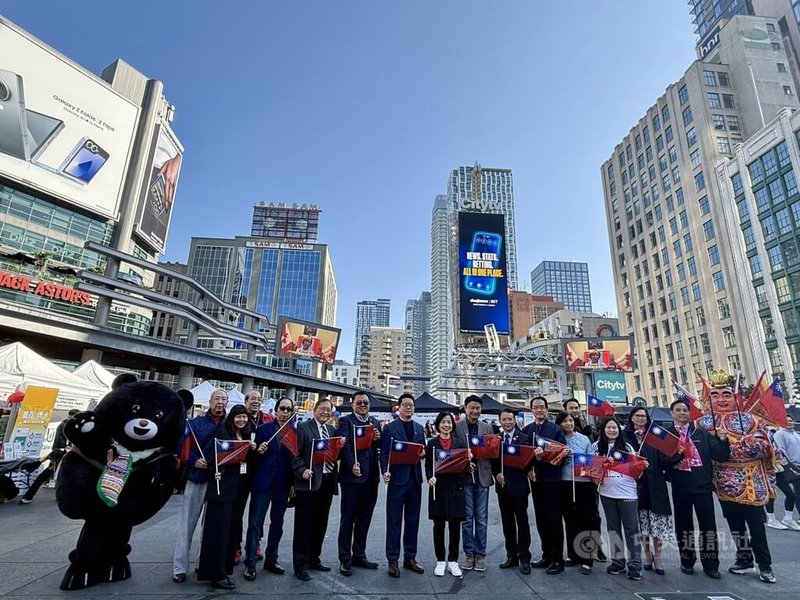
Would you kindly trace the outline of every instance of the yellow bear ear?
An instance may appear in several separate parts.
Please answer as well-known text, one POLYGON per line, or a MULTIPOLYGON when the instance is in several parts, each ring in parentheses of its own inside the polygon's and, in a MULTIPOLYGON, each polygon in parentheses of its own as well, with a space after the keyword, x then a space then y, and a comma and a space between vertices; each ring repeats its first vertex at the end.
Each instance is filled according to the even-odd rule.
POLYGON ((181 389, 177 391, 178 396, 180 397, 184 404, 185 410, 189 410, 193 407, 194 403, 194 398, 192 392, 186 389, 181 389))

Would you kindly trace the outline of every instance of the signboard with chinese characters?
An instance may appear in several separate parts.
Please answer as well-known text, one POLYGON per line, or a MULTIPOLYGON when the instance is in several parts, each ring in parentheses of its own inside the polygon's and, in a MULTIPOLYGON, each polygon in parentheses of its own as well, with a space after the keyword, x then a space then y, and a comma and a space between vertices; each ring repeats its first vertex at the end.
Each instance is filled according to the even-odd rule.
POLYGON ((46 431, 51 419, 52 412, 58 395, 58 389, 35 386, 28 386, 17 416, 12 440, 19 440, 22 445, 22 451, 25 456, 38 459, 42 450, 46 431))

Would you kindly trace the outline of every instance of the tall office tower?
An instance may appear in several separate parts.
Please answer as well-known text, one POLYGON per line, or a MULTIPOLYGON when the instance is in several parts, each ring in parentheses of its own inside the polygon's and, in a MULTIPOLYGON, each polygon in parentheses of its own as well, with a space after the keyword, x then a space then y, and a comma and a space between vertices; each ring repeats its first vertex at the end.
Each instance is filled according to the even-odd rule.
POLYGON ((725 204, 713 169, 718 160, 731 157, 733 148, 759 130, 784 107, 799 108, 792 76, 779 66, 788 62, 774 18, 735 16, 721 26, 718 42, 703 60, 697 60, 645 113, 616 147, 601 169, 621 331, 635 336, 638 371, 633 377, 633 394, 644 396, 648 401, 664 405, 672 395, 670 379, 700 387, 696 374, 715 368, 741 369, 749 377, 758 369, 753 356, 761 342, 750 325, 736 279, 742 275, 729 244, 719 241, 731 238, 726 215, 733 207, 725 204))
POLYGON ((557 301, 563 303, 567 309, 577 312, 592 312, 592 307, 588 267, 588 263, 561 261, 551 261, 547 260, 540 263, 531 273, 532 294, 551 297, 557 301))
POLYGON ((410 389, 409 385, 400 382, 401 376, 408 373, 411 363, 411 356, 406 353, 406 334, 404 329, 378 326, 371 326, 364 337, 359 367, 362 387, 398 396, 398 391, 410 389))
POLYGON ((723 20, 729 19, 736 15, 754 15, 753 4, 752 0, 689 0, 690 12, 695 30, 695 34, 701 39, 717 25, 723 20))
POLYGON ((278 204, 261 202, 254 207, 251 231, 251 237, 264 237, 276 240, 304 242, 313 242, 317 240, 321 210, 314 204, 309 205, 293 203, 290 207, 282 202, 278 204))
MULTIPOLYGON (((407 354, 411 356, 411 374, 415 377, 423 378, 430 377, 429 361, 431 340, 431 293, 426 291, 421 293, 420 298, 408 300, 406 304, 405 317, 406 342, 407 354)), ((420 395, 430 387, 428 382, 420 381, 414 381, 412 387, 415 396, 420 395)))
POLYGON ((449 367, 454 347, 453 310, 453 294, 451 290, 451 221, 452 217, 447 196, 437 194, 432 212, 431 235, 431 331, 429 365, 431 376, 430 392, 434 394, 441 381, 441 373, 449 367))
POLYGON ((358 302, 356 318, 354 344, 354 365, 360 365, 361 349, 364 339, 371 326, 379 326, 388 327, 390 323, 390 313, 391 303, 390 299, 378 299, 376 300, 363 300, 358 302))
POLYGON ((764 129, 736 148, 731 158, 717 165, 716 172, 721 191, 722 204, 728 208, 725 214, 727 239, 720 236, 720 244, 731 248, 736 277, 728 279, 728 286, 737 286, 742 299, 741 303, 725 307, 726 311, 741 312, 743 326, 756 342, 751 342, 753 362, 756 368, 749 383, 753 383, 761 370, 767 369, 769 382, 774 376, 786 380, 785 388, 792 389, 800 378, 800 218, 800 192, 796 177, 800 170, 800 147, 797 142, 800 131, 800 113, 786 109, 764 129))

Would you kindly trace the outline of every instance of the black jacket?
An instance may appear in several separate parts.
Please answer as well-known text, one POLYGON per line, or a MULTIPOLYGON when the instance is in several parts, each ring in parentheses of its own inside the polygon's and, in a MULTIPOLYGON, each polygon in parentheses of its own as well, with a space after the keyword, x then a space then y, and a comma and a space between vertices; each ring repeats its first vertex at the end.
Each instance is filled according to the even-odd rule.
MULTIPOLYGON (((561 428, 549 420, 545 420, 540 426, 534 422, 525 427, 522 431, 529 437, 531 445, 536 445, 537 436, 543 438, 564 444, 566 444, 566 439, 561 428)), ((535 473, 537 482, 548 481, 561 481, 562 465, 554 465, 534 459, 533 466, 535 473)))
MULTIPOLYGON (((451 520, 464 519, 465 509, 464 474, 447 473, 445 474, 436 474, 435 499, 433 486, 429 486, 428 505, 429 519, 440 518, 451 520)), ((426 480, 434 476, 433 464, 435 453, 443 448, 438 436, 429 440, 426 447, 425 464, 426 480)), ((451 449, 467 448, 457 437, 451 436, 452 444, 451 449)))
MULTIPOLYGON (((310 466, 313 442, 321 440, 316 420, 312 418, 300 423, 297 428, 298 448, 298 455, 292 458, 291 463, 295 476, 294 485, 296 491, 316 491, 320 489, 322 483, 324 471, 324 464, 320 463, 310 466), (310 480, 302 479, 302 474, 307 468, 311 468, 313 474, 310 480)), ((327 430, 329 438, 336 437, 335 429, 326 423, 324 426, 327 430)), ((334 462, 332 474, 336 479, 338 462, 334 462)), ((339 489, 335 484, 334 489, 339 489)))
MULTIPOLYGON (((339 421, 336 435, 346 437, 346 443, 340 454, 341 462, 341 469, 339 473, 340 483, 370 483, 377 484, 380 479, 379 449, 381 444, 380 440, 374 441, 369 449, 358 451, 358 460, 361 472, 359 478, 352 474, 352 469, 355 463, 354 444, 354 426, 366 425, 352 413, 342 417, 339 421)), ((380 424, 375 417, 370 416, 367 421, 379 432, 381 431, 380 424)))
MULTIPOLYGON (((531 490, 529 481, 527 477, 528 469, 522 469, 511 467, 501 465, 502 455, 502 445, 505 439, 505 431, 501 430, 501 457, 492 461, 492 467, 493 475, 504 474, 505 486, 496 485, 496 490, 498 494, 505 493, 513 497, 527 496, 531 490)), ((512 444, 517 445, 530 445, 530 438, 516 427, 512 433, 512 444)))
POLYGON ((219 470, 222 476, 217 487, 215 479, 215 441, 233 439, 221 423, 202 451, 209 461, 208 473, 209 472, 208 484, 206 491, 205 500, 213 502, 235 502, 243 484, 243 477, 240 463, 232 463, 221 466, 219 470))
MULTIPOLYGON (((702 462, 702 467, 696 467, 688 471, 679 470, 677 466, 684 457, 683 452, 667 459, 667 475, 674 489, 692 493, 713 493, 713 479, 712 460, 723 462, 728 460, 730 455, 730 445, 728 441, 723 442, 716 437, 690 423, 689 428, 689 436, 695 445, 702 462)), ((665 429, 676 435, 680 436, 673 424, 665 429)))
POLYGON ((623 432, 623 440, 637 450, 641 446, 639 454, 648 461, 648 468, 637 481, 638 509, 647 510, 660 515, 671 515, 672 511, 666 482, 665 469, 672 468, 667 456, 647 444, 642 444, 637 438, 632 428, 626 426, 623 432))

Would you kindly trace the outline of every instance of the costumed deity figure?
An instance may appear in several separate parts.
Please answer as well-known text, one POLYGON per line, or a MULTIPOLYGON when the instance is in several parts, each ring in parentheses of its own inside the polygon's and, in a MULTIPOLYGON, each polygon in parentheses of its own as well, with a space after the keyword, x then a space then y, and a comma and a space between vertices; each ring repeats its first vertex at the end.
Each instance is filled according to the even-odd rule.
POLYGON ((773 583, 775 579, 771 569, 771 559, 767 543, 765 526, 766 518, 764 507, 775 494, 775 472, 773 464, 773 450, 762 418, 745 411, 737 378, 735 386, 730 384, 731 377, 723 370, 712 370, 710 387, 704 380, 704 401, 708 412, 697 420, 697 426, 722 439, 727 438, 730 444, 730 457, 726 462, 713 461, 713 483, 723 512, 737 547, 736 563, 729 568, 729 572, 739 574, 755 571, 754 554, 763 581, 773 583))

